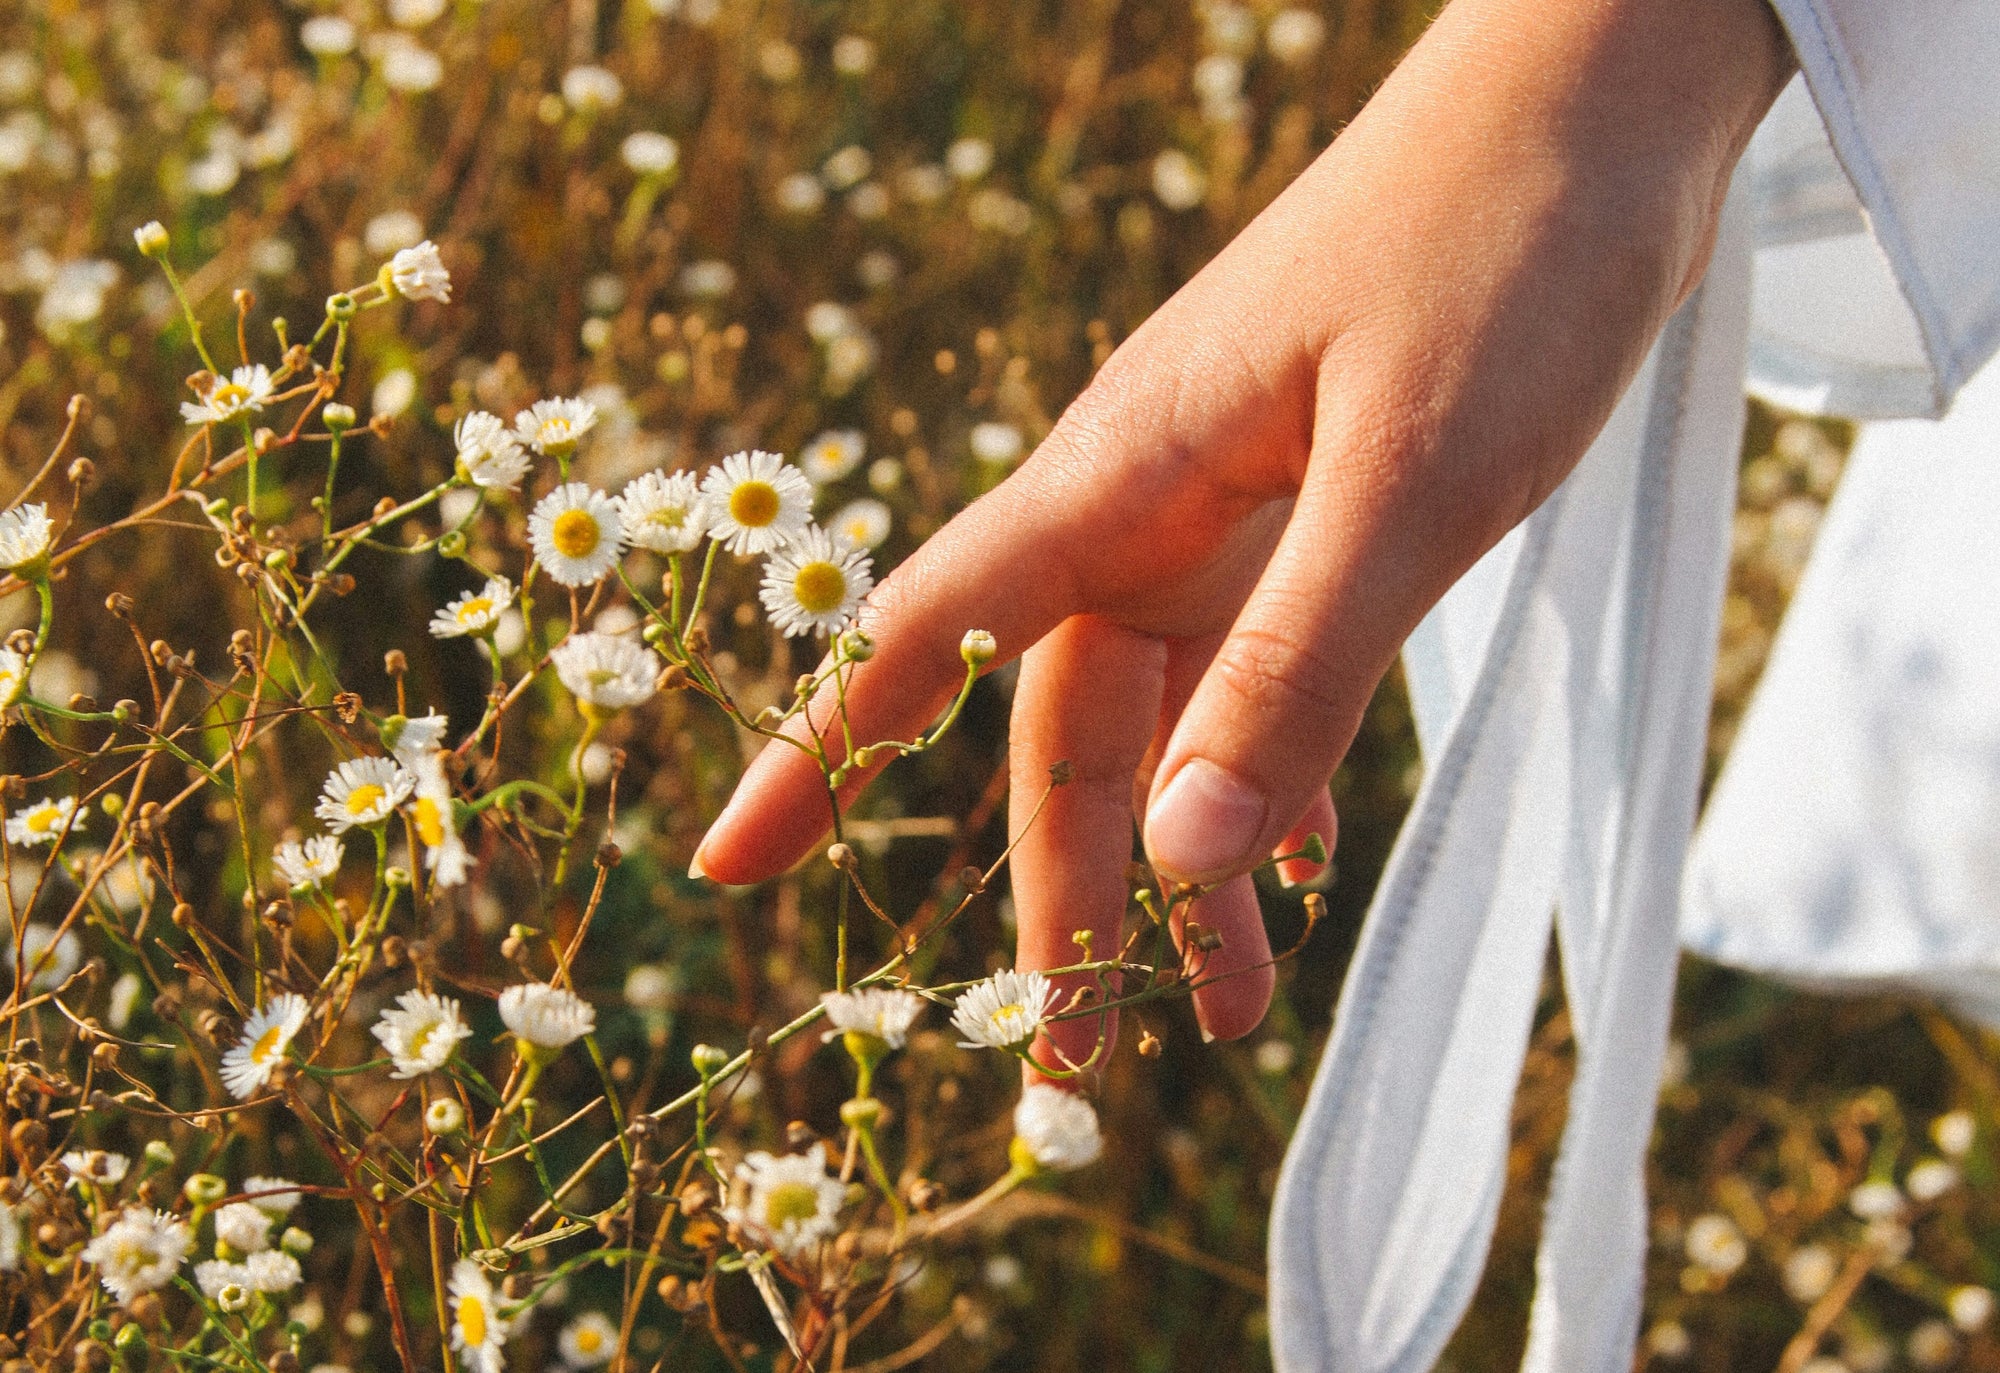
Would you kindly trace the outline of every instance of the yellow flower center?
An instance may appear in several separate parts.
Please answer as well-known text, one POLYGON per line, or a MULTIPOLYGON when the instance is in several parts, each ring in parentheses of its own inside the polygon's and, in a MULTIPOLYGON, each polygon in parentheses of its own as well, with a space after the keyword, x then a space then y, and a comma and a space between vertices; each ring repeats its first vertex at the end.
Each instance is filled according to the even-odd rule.
POLYGON ((426 1024, 411 1037, 409 1045, 409 1057, 421 1059, 425 1056, 428 1044, 441 1027, 441 1022, 433 1021, 426 1024))
POLYGON ((380 805, 386 795, 385 789, 377 784, 365 783, 350 791, 344 802, 345 807, 350 817, 360 817, 370 812, 380 805))
POLYGON ((211 405, 233 410, 248 401, 250 393, 247 387, 231 382, 219 384, 210 394, 211 405))
POLYGON ((846 575, 838 565, 824 561, 815 561, 806 564, 797 571, 794 581, 794 593, 801 607, 811 614, 826 614, 839 608, 845 599, 847 588, 846 575))
POLYGON ((571 426, 567 418, 553 417, 543 421, 540 431, 544 443, 562 443, 571 437, 571 426))
POLYGON ((30 812, 27 818, 27 827, 32 834, 47 834, 55 829, 60 818, 60 812, 58 808, 51 806, 38 808, 30 812))
POLYGON ((487 1337, 487 1318, 482 1301, 475 1295, 465 1295, 459 1299, 457 1316, 466 1344, 475 1348, 483 1345, 487 1337))
POLYGON ((280 1024, 267 1029, 253 1044, 250 1051, 250 1058, 253 1063, 261 1065, 270 1061, 281 1052, 285 1039, 285 1028, 280 1024))
POLYGON ((781 1230, 788 1221, 803 1223, 813 1220, 819 1213, 819 1191, 812 1184, 801 1181, 788 1181, 778 1185, 769 1192, 765 1207, 767 1226, 774 1231, 781 1230))
POLYGON ((748 528, 760 528, 770 525, 780 513, 781 504, 779 493, 769 482, 750 480, 739 483, 731 493, 728 506, 731 519, 740 526, 748 528))
POLYGON ((594 1328, 586 1327, 575 1332, 574 1341, 578 1351, 587 1354, 593 1354, 603 1347, 604 1341, 602 1332, 594 1328))
POLYGON ((462 603, 456 615, 460 623, 468 626, 482 624, 493 612, 493 602, 487 597, 473 597, 462 603))
POLYGON ((420 797, 416 803, 414 820, 420 837, 425 846, 436 847, 445 842, 445 829, 439 804, 430 797, 420 797))
POLYGON ((570 509, 557 516, 552 526, 551 537, 556 549, 567 558, 577 559, 587 557, 596 549, 600 541, 601 533, 597 520, 585 509, 570 509))
POLYGON ((647 517, 649 521, 668 529, 680 529, 686 524, 687 510, 677 506, 667 506, 654 511, 647 517))

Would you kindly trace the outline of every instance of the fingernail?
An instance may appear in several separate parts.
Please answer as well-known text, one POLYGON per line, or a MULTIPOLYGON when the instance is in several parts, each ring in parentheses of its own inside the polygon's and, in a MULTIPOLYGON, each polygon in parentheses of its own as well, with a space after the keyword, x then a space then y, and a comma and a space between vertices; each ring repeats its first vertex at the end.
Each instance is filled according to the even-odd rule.
POLYGON ((1254 846, 1263 830, 1268 812, 1267 801, 1232 774, 1206 759, 1196 758, 1183 765, 1148 812, 1145 839, 1152 861, 1168 876, 1184 881, 1205 881, 1227 876, 1249 864, 1254 846))
POLYGON ((695 880, 705 880, 708 875, 702 864, 701 849, 698 847, 690 863, 688 870, 689 878, 695 880))

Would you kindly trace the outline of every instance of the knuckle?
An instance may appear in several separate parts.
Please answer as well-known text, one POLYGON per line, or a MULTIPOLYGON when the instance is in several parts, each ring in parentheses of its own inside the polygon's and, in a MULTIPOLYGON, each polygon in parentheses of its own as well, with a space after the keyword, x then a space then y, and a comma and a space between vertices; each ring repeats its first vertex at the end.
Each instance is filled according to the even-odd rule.
POLYGON ((1339 664, 1309 641, 1256 626, 1242 626, 1233 633, 1216 656, 1212 668, 1218 682, 1242 712, 1258 725, 1304 721, 1330 724, 1347 709, 1347 696, 1339 664))

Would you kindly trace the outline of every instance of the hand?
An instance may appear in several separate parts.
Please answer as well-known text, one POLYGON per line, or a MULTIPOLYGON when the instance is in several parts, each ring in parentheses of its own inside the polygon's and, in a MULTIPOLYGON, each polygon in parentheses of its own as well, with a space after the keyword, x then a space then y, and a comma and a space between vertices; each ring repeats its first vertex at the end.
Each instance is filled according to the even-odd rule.
MULTIPOLYGON (((1791 71, 1790 49, 1762 0, 1457 0, 1336 143, 1207 267, 1128 339, 1020 471, 949 524, 879 587, 863 618, 879 647, 848 693, 857 740, 907 737, 939 711, 963 675, 956 647, 966 629, 985 628, 1024 663, 1013 708, 1011 813, 1020 824, 1060 758, 1074 767, 1011 863, 1024 968, 1077 962, 1073 930, 1093 929, 1100 955, 1116 948, 1135 810, 1157 868, 1172 879, 1217 883, 1192 916, 1223 939, 1194 1002, 1205 1033, 1230 1038, 1255 1028, 1272 990, 1268 945, 1246 870, 1315 829, 1334 840, 1327 784, 1379 679, 1418 620, 1462 572, 1555 488, 1590 444, 1673 309, 1701 278, 1729 176, 1751 131, 1791 71)), ((791 747, 762 753, 697 852, 696 870, 731 884, 760 880, 800 859, 822 836, 827 805, 816 768, 791 747)), ((1057 1041, 1073 1058, 1088 1054, 1097 1032, 1089 1019, 1065 1022, 1057 1041)))

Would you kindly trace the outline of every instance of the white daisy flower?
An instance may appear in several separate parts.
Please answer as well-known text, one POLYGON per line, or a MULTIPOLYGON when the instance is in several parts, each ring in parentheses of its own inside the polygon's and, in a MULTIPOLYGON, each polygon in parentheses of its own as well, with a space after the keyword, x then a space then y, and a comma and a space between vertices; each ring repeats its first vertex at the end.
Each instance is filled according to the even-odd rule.
POLYGON ((391 716, 384 724, 381 733, 382 741, 399 763, 413 771, 423 761, 432 757, 442 746, 449 729, 448 717, 432 709, 424 715, 416 717, 391 716))
POLYGON ((893 1050, 905 1047, 910 1028, 923 1011, 925 1004, 922 998, 907 990, 886 988, 869 988, 858 991, 824 993, 821 998, 831 1029, 823 1036, 827 1041, 843 1034, 869 1035, 893 1050))
POLYGON ((315 812, 337 835, 351 828, 373 826, 387 819, 412 793, 416 781, 407 770, 388 757, 370 756, 344 762, 328 777, 315 812))
POLYGON ((494 1289, 482 1270, 472 1261, 460 1259, 454 1267, 449 1287, 453 1316, 452 1345, 467 1373, 501 1373, 504 1368, 503 1348, 510 1324, 499 1315, 494 1289))
POLYGON ((45 556, 53 542, 54 526, 44 503, 31 503, 0 512, 0 569, 14 571, 45 556))
POLYGON ((705 475, 700 489, 707 500, 711 536, 735 554, 761 555, 772 552, 802 533, 808 525, 813 495, 812 485, 799 470, 784 463, 778 454, 758 450, 730 455, 705 475))
POLYGON ((228 421, 241 415, 260 412, 273 395, 274 383, 268 368, 263 363, 234 368, 228 381, 216 378, 198 403, 181 402, 180 410, 188 423, 203 424, 228 421))
POLYGON ((866 454, 866 439, 861 431, 853 429, 824 431, 806 444, 800 454, 799 466, 814 484, 823 486, 840 480, 857 469, 866 454))
POLYGON ((458 1101, 450 1097, 441 1095, 430 1102, 424 1113, 425 1126, 432 1134, 449 1135, 456 1133, 465 1123, 464 1110, 458 1101))
POLYGON ((188 1226, 168 1213, 135 1207, 127 1209, 82 1250, 82 1259, 98 1268, 101 1282, 120 1302, 129 1303, 140 1295, 167 1285, 194 1243, 188 1226))
POLYGON ((276 1066, 285 1056, 292 1040, 305 1025, 310 1007, 304 997, 289 992, 274 997, 246 1020, 238 1043, 223 1055, 221 1073, 225 1085, 238 1100, 247 1100, 265 1085, 276 1066))
POLYGON ((428 238, 413 246, 398 251, 387 265, 386 274, 397 293, 410 300, 430 300, 449 303, 451 284, 449 275, 434 244, 428 238))
POLYGON ((1102 1140, 1096 1111, 1084 1097, 1051 1084, 1035 1083, 1026 1086, 1014 1112, 1015 1144, 1038 1168, 1067 1171, 1091 1164, 1102 1154, 1102 1140))
POLYGON ((1853 1189, 1848 1198, 1848 1204, 1854 1215, 1863 1220, 1885 1220, 1900 1217, 1906 1207, 1901 1189, 1892 1181, 1878 1179, 1864 1182, 1853 1189))
POLYGON ((26 693, 29 679, 30 665, 26 656, 8 648, 0 648, 0 708, 13 705, 26 693))
POLYGON ((300 841, 286 841, 278 845, 273 854, 273 866, 289 888, 322 887, 336 874, 344 856, 344 848, 341 841, 329 835, 319 835, 300 841))
POLYGON ((454 426, 455 472, 459 480, 484 489, 510 491, 516 490, 531 468, 531 460, 520 441, 498 416, 482 411, 474 411, 462 417, 454 426))
MULTIPOLYGON (((35 991, 48 991, 60 986, 74 974, 81 962, 81 944, 75 930, 65 931, 57 938, 56 927, 35 921, 21 929, 20 950, 29 973, 29 988, 35 991)), ((15 940, 10 937, 4 925, 0 925, 0 961, 11 977, 15 964, 15 940)))
POLYGON ((747 1156, 735 1173, 744 1199, 725 1207, 725 1216, 752 1239, 788 1257, 800 1257, 837 1233, 837 1219, 846 1191, 839 1179, 829 1175, 818 1152, 780 1157, 759 1150, 747 1156))
POLYGON ((281 1250, 267 1250, 250 1255, 244 1266, 250 1281, 248 1285, 257 1292, 268 1294, 282 1294, 299 1285, 302 1280, 302 1269, 296 1257, 281 1250))
POLYGON ((1808 1244, 1795 1249, 1786 1259, 1781 1272, 1782 1284, 1788 1295, 1802 1304, 1814 1303, 1830 1289, 1839 1272, 1839 1260, 1831 1250, 1824 1245, 1808 1244))
POLYGON ((591 1311, 582 1314, 563 1327, 558 1336, 558 1351, 565 1364, 572 1369, 585 1369, 606 1364, 617 1351, 618 1327, 601 1312, 591 1311))
POLYGON ((1042 973, 1003 970, 965 990, 955 1001, 951 1024, 965 1037, 960 1046, 969 1048, 990 1047, 1018 1051, 1026 1049, 1041 1029, 1058 994, 1042 973))
POLYGON ((452 789, 444 767, 442 753, 432 752, 415 765, 417 784, 411 806, 411 813, 420 840, 425 847, 425 866, 440 887, 464 885, 473 862, 455 823, 452 789))
POLYGON ((1697 1267, 1721 1275, 1727 1275, 1741 1267, 1748 1257, 1748 1248, 1741 1232, 1734 1222, 1719 1214, 1710 1213, 1696 1217, 1687 1227, 1684 1246, 1688 1258, 1697 1267))
POLYGON ((636 547, 667 554, 688 552, 698 546, 707 528, 706 511, 695 476, 681 471, 670 475, 656 468, 629 481, 615 501, 629 542, 636 547))
POLYGON ((45 797, 6 819, 4 836, 8 842, 25 848, 54 843, 79 826, 88 813, 88 806, 79 808, 74 797, 45 797))
POLYGON ((810 526, 792 542, 770 554, 758 592, 773 625, 787 636, 837 633, 852 623, 864 597, 873 587, 872 564, 868 554, 848 544, 844 538, 810 526))
POLYGON ((596 405, 580 398, 554 398, 539 401, 515 417, 515 431, 521 443, 545 456, 565 457, 574 452, 578 442, 598 421, 596 405))
POLYGON ((570 482, 557 487, 536 504, 529 521, 529 537, 536 559, 555 581, 570 588, 593 585, 615 567, 626 536, 617 503, 583 482, 570 482))
POLYGON ((1926 1159, 1915 1165, 1905 1179, 1904 1186, 1910 1198, 1922 1203, 1934 1201, 1958 1185, 1962 1177, 1957 1167, 1941 1159, 1926 1159))
POLYGON ((889 506, 879 500, 864 497, 850 502, 833 515, 827 523, 827 528, 856 547, 872 550, 887 540, 893 526, 893 516, 889 506))
POLYGON ((130 1157, 116 1152, 100 1150, 77 1150, 63 1153, 60 1160, 70 1176, 71 1185, 87 1182, 96 1187, 115 1187, 129 1173, 130 1157))
POLYGON ((214 1213, 215 1234, 217 1241, 242 1255, 259 1253, 269 1248, 273 1217, 257 1206, 246 1201, 231 1203, 221 1207, 214 1213))
POLYGON ((661 664, 656 655, 634 640, 606 633, 588 632, 569 636, 551 652, 551 660, 562 682, 583 705, 606 711, 624 710, 642 703, 653 695, 661 664))
POLYGON ((245 1179, 241 1190, 247 1201, 273 1217, 284 1217, 297 1207, 303 1196, 296 1182, 282 1177, 251 1176, 245 1179))
POLYGON ((233 1287, 248 1291, 252 1287, 248 1268, 243 1264, 226 1260, 215 1259, 198 1262, 193 1269, 195 1283, 201 1292, 212 1301, 219 1301, 226 1289, 233 1287))
POLYGON ((396 1009, 384 1010, 371 1031, 395 1063, 391 1077, 410 1080, 441 1069, 450 1058, 458 1043, 470 1036, 471 1030, 462 1017, 457 1000, 415 989, 398 996, 396 1009))
POLYGON ((561 82, 563 98, 574 110, 593 111, 615 107, 623 98, 623 84, 616 75, 601 65, 589 64, 574 67, 565 72, 561 82))
POLYGON ((999 464, 1011 463, 1020 457, 1025 447, 1025 437, 1018 427, 1003 422, 987 421, 973 426, 969 438, 969 445, 974 457, 984 462, 999 464))
POLYGON ((621 158, 630 170, 642 176, 660 176, 674 171, 679 164, 679 144, 669 136, 655 131, 641 130, 628 135, 621 144, 621 158))
POLYGON ((512 583, 505 576, 490 576, 482 588, 463 592, 435 614, 430 623, 430 633, 437 638, 489 636, 496 630, 503 615, 512 605, 515 593, 512 583))
POLYGON ((518 1039, 541 1049, 559 1049, 592 1032, 594 1028, 594 1008, 573 992, 539 983, 509 985, 498 998, 498 1011, 505 1025, 518 1039))

